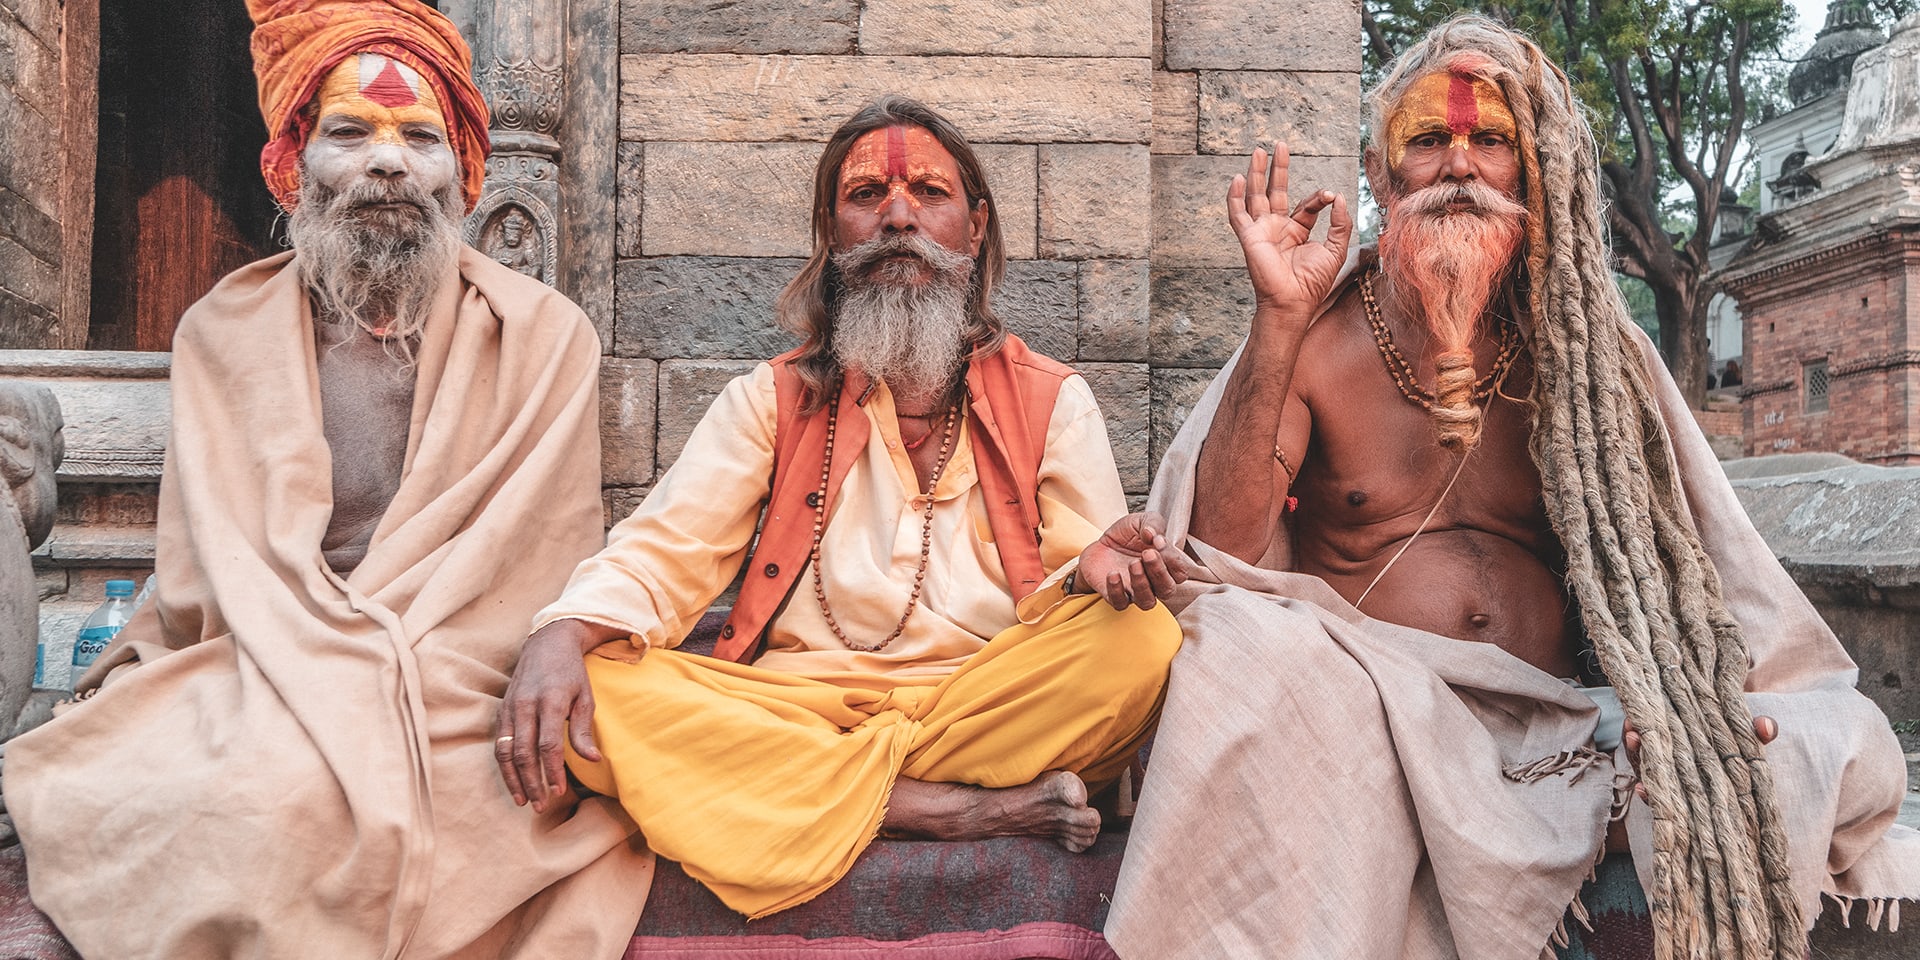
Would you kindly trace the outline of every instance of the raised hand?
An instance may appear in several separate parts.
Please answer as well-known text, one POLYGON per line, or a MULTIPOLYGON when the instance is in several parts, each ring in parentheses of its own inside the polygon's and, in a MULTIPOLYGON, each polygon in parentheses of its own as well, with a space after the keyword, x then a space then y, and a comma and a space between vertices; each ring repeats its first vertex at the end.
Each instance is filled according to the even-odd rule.
POLYGON ((1354 228, 1345 197, 1328 191, 1316 192, 1291 209, 1288 197, 1289 153, 1285 143, 1277 143, 1271 162, 1263 149, 1253 151, 1247 174, 1235 176, 1228 191, 1228 219, 1241 244, 1256 296, 1256 313, 1302 320, 1310 318, 1331 290, 1345 261, 1354 228), (1321 211, 1331 206, 1327 238, 1317 243, 1309 240, 1321 211))
POLYGON ((1185 557, 1178 551, 1168 551, 1164 532, 1166 525, 1164 519, 1154 513, 1135 513, 1120 519, 1082 552, 1077 574, 1080 584, 1105 598, 1115 609, 1122 609, 1130 604, 1150 610, 1159 599, 1165 599, 1176 585, 1188 579, 1191 572, 1185 557))

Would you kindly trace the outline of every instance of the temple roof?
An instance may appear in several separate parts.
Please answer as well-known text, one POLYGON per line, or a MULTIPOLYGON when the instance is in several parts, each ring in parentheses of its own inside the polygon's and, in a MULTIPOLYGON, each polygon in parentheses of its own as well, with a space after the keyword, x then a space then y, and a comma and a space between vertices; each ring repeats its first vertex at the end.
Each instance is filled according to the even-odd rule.
POLYGON ((1875 24, 1873 16, 1865 0, 1831 0, 1824 25, 1811 48, 1789 74, 1788 91, 1793 104, 1799 106, 1848 87, 1854 60, 1862 53, 1881 45, 1886 39, 1875 24))

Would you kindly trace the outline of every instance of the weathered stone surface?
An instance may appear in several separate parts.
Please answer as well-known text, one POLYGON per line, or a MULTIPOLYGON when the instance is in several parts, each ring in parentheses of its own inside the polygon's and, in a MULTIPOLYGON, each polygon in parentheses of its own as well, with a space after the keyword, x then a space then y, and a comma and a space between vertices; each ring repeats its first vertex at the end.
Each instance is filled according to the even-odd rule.
POLYGON ((1019 56, 1147 57, 1151 51, 1151 4, 1146 0, 1030 0, 1020 3, 987 4, 939 0, 866 0, 860 15, 860 50, 870 54, 985 54, 1019 56))
POLYGON ((752 360, 669 360, 661 362, 658 369, 659 421, 656 438, 656 476, 664 474, 678 457, 692 431, 721 390, 734 378, 751 371, 758 361, 752 360))
POLYGON ((775 326, 773 304, 779 292, 805 262, 797 259, 671 257, 625 261, 617 266, 615 352, 621 356, 656 358, 768 359, 796 345, 796 338, 775 326))
POLYGON ((993 194, 1000 221, 1007 256, 1012 259, 1031 259, 1036 256, 1037 216, 1036 147, 1029 145, 981 144, 974 149, 986 172, 988 186, 993 194))
POLYGON ((1150 441, 1151 470, 1157 471, 1167 448, 1217 371, 1209 369, 1164 368, 1151 370, 1150 441))
POLYGON ((1851 465, 1805 473, 1770 476, 1735 481, 1735 488, 1747 512, 1775 554, 1799 566, 1853 566, 1870 560, 1875 576, 1896 578, 1881 583, 1891 588, 1905 582, 1920 587, 1920 467, 1888 467, 1851 465))
POLYGON ((1077 272, 1073 264, 1053 261, 1016 261, 1009 264, 1004 284, 995 290, 993 301, 995 310, 1010 331, 1019 336, 1034 350, 1064 362, 1077 353, 1077 272))
POLYGON ((158 485, 157 480, 121 483, 101 482, 73 483, 60 490, 55 521, 65 524, 141 525, 154 523, 157 517, 158 485))
POLYGON ((59 460, 58 437, 62 425, 60 411, 52 393, 42 386, 9 381, 0 383, 0 451, 11 466, 0 488, 0 729, 10 729, 31 691, 38 621, 39 588, 29 550, 47 536, 54 520, 56 492, 55 471, 59 460))
POLYGON ((1125 492, 1130 494, 1145 493, 1152 482, 1149 467, 1149 408, 1150 386, 1149 368, 1143 363, 1081 362, 1074 367, 1086 379, 1101 407, 1119 475, 1125 492))
POLYGON ((688 52, 693 53, 803 53, 826 54, 853 52, 861 15, 859 0, 621 0, 620 51, 627 54, 688 52))
POLYGON ((58 114, 62 90, 58 51, 28 30, 25 24, 5 4, 0 4, 0 86, 14 91, 41 112, 49 115, 58 114))
POLYGON ((11 238, 38 259, 57 267, 61 264, 63 239, 59 222, 47 213, 35 207, 18 194, 0 183, 0 236, 11 238))
POLYGON ((29 105, 10 89, 0 86, 0 131, 32 131, 34 135, 8 136, 5 150, 0 150, 0 182, 20 195, 39 210, 50 213, 58 210, 60 201, 62 149, 58 115, 47 115, 29 105))
POLYGON ((1350 156, 1360 153, 1359 76, 1350 72, 1228 72, 1201 72, 1198 93, 1198 145, 1201 153, 1247 156, 1257 146, 1271 147, 1275 141, 1284 141, 1295 155, 1350 156))
POLYGON ((643 216, 646 192, 644 178, 644 143, 622 142, 617 146, 615 179, 616 193, 615 219, 616 241, 616 256, 623 259, 637 257, 642 254, 643 216))
POLYGON ((636 485, 652 483, 654 471, 657 366, 654 360, 607 357, 602 360, 600 375, 602 481, 604 485, 636 485))
MULTIPOLYGON (((1244 259, 1225 217, 1225 197, 1233 175, 1245 173, 1248 158, 1233 156, 1153 156, 1152 257, 1155 266, 1243 266, 1244 259)), ((1357 211, 1358 157, 1308 157, 1294 158, 1291 164, 1291 196, 1298 198, 1313 190, 1330 189, 1347 195, 1349 211, 1357 211)), ((1326 217, 1315 236, 1324 236, 1326 217)))
POLYGON ((880 93, 897 91, 932 102, 975 143, 1097 142, 1147 142, 1151 117, 1151 72, 1146 59, 1003 57, 751 56, 665 54, 622 57, 620 139, 760 141, 771 139, 822 141, 861 105, 880 93))
POLYGON ((642 221, 642 251, 649 256, 687 255, 773 257, 806 255, 810 249, 809 228, 813 173, 822 148, 816 144, 782 143, 703 143, 649 142, 644 174, 645 198, 642 221))
POLYGON ((1361 33, 1358 0, 1165 0, 1164 65, 1171 70, 1228 69, 1348 71, 1356 73, 1361 69, 1361 33))
POLYGON ((0 4, 0 10, 15 18, 44 45, 50 49, 55 49, 59 45, 63 3, 58 0, 3 0, 0 4))
POLYGON ((29 302, 57 310, 61 301, 61 275, 57 266, 41 259, 5 235, 0 235, 0 287, 29 302))
POLYGON ((63 479, 106 481, 158 479, 170 426, 169 354, 101 351, 0 350, 0 376, 46 384, 55 394, 68 425, 65 431, 66 457, 58 474, 63 479))
POLYGON ((1144 144, 1051 144, 1038 147, 1039 207, 1039 255, 1051 259, 1144 258, 1149 250, 1150 207, 1137 201, 1141 188, 1150 182, 1150 153, 1144 144), (1132 202, 1115 202, 1122 197, 1133 197, 1132 202))
POLYGON ((1151 142, 1151 153, 1185 155, 1196 154, 1198 139, 1198 112, 1199 82, 1196 74, 1156 71, 1153 76, 1153 108, 1151 142))
POLYGON ((1148 357, 1149 277, 1148 261, 1143 260, 1086 260, 1079 264, 1079 359, 1083 361, 1142 361, 1148 357))
POLYGON ((1153 271, 1150 361, 1157 367, 1219 367, 1226 362, 1246 335, 1253 310, 1253 294, 1244 268, 1167 267, 1153 271))
POLYGON ((603 505, 605 513, 605 525, 610 528, 630 516, 652 490, 652 486, 616 486, 603 489, 603 505))

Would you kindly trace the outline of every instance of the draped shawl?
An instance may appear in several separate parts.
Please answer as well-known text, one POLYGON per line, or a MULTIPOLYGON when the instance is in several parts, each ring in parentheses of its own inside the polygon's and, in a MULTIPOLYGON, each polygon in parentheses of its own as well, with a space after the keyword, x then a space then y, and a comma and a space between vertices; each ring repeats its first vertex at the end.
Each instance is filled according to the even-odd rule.
POLYGON ((312 320, 293 254, 277 255, 234 272, 185 315, 174 344, 172 428, 157 523, 158 592, 102 659, 141 660, 82 704, 9 745, 5 794, 27 854, 32 895, 84 956, 615 957, 635 927, 651 876, 651 856, 628 846, 631 822, 604 797, 540 815, 512 803, 493 758, 492 721, 534 612, 560 592, 572 567, 601 546, 596 334, 580 310, 559 294, 466 248, 446 273, 421 342, 403 477, 361 564, 343 579, 320 552, 332 509, 330 448, 323 435, 312 320))

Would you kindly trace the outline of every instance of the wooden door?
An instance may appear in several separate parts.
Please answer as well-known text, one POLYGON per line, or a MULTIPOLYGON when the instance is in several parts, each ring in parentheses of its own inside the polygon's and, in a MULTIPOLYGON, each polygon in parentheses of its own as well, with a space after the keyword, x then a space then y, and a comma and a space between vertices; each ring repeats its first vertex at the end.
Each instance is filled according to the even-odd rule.
POLYGON ((259 176, 258 155, 267 138, 258 111, 248 43, 251 27, 243 4, 229 0, 101 0, 99 144, 92 271, 92 317, 87 344, 94 349, 168 350, 180 314, 226 274, 279 248, 272 238, 277 211, 259 176))

